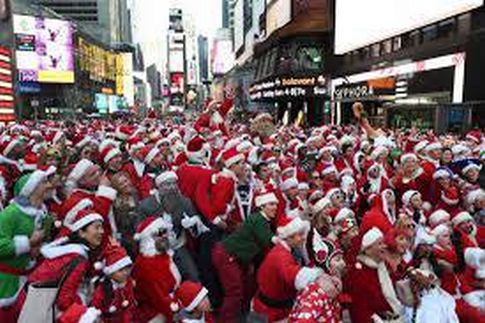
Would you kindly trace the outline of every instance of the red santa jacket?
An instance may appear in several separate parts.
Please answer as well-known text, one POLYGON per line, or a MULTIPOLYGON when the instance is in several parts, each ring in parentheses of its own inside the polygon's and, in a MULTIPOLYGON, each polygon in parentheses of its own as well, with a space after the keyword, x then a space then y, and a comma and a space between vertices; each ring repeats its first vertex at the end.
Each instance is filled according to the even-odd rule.
MULTIPOLYGON (((122 170, 127 173, 129 178, 131 182, 135 187, 138 193, 140 200, 142 200, 150 196, 150 192, 151 192, 154 186, 152 177, 147 174, 144 169, 144 166, 138 166, 137 168, 133 162, 129 162, 123 166, 122 170)), ((141 165, 143 164, 138 164, 141 165)))
POLYGON ((74 267, 66 278, 59 292, 56 304, 60 311, 66 311, 74 302, 84 306, 81 296, 82 292, 81 288, 83 281, 89 277, 89 273, 91 268, 91 264, 88 259, 87 251, 87 247, 81 244, 68 244, 42 249, 42 253, 45 258, 38 266, 28 277, 29 283, 47 282, 59 280, 65 273, 68 265, 72 263, 76 258, 80 262, 74 267))
POLYGON ((352 322, 367 323, 371 323, 375 321, 371 317, 376 314, 379 315, 388 312, 392 312, 392 308, 386 299, 383 292, 383 286, 381 286, 378 275, 378 270, 370 267, 361 261, 357 261, 353 269, 349 270, 347 276, 343 279, 347 281, 348 291, 352 299, 352 303, 350 307, 350 311, 352 322))
POLYGON ((174 291, 180 282, 180 275, 173 261, 171 256, 167 254, 150 256, 139 255, 136 259, 133 270, 132 275, 136 282, 135 291, 135 296, 138 303, 137 317, 139 323, 148 322, 159 314, 163 315, 168 322, 172 322, 173 314, 170 306, 174 298, 170 296, 174 291))
POLYGON ((203 186, 202 189, 208 190, 211 182, 212 176, 216 171, 206 166, 202 165, 187 163, 183 163, 176 171, 178 178, 178 185, 180 190, 182 194, 188 198, 195 204, 196 200, 196 192, 199 186, 203 186))
POLYGON ((130 323, 135 320, 134 313, 136 305, 134 294, 134 282, 130 277, 127 282, 121 286, 115 283, 107 278, 105 281, 99 283, 94 292, 91 303, 92 306, 102 311, 102 321, 105 323, 130 323))
POLYGON ((268 318, 268 322, 273 322, 287 318, 291 310, 291 306, 287 308, 277 308, 269 306, 262 301, 260 294, 267 298, 277 301, 281 301, 294 300, 296 296, 295 282, 297 275, 301 268, 294 258, 289 247, 280 243, 273 247, 264 260, 257 274, 258 291, 253 301, 254 309, 257 313, 265 314, 268 318))
POLYGON ((396 175, 391 181, 391 183, 395 190, 398 195, 397 197, 401 197, 406 191, 411 190, 416 190, 420 192, 422 196, 428 196, 428 192, 430 187, 430 182, 426 174, 422 168, 419 168, 416 172, 412 178, 406 178, 401 174, 396 175))
POLYGON ((372 208, 364 214, 359 230, 362 235, 364 234, 373 227, 377 227, 382 232, 386 232, 392 229, 393 225, 387 213, 384 209, 385 209, 381 195, 377 195, 374 199, 372 208))
MULTIPOLYGON (((13 188, 14 185, 21 175, 21 172, 17 166, 13 164, 7 163, 0 164, 0 178, 4 180, 0 180, 0 202, 4 203, 6 204, 9 199, 12 198, 13 188)), ((0 157, 0 159, 4 157, 0 157)))

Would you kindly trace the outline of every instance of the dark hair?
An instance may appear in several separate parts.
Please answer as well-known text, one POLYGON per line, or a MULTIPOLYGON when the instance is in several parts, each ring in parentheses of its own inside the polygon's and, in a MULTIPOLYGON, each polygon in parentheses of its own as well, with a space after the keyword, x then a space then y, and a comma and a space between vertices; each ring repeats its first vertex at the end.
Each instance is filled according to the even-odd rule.
POLYGON ((460 273, 464 271, 466 266, 465 267, 464 251, 462 239, 462 235, 463 233, 458 230, 454 230, 452 233, 451 238, 452 243, 455 249, 455 252, 457 256, 457 263, 454 269, 455 273, 460 273))

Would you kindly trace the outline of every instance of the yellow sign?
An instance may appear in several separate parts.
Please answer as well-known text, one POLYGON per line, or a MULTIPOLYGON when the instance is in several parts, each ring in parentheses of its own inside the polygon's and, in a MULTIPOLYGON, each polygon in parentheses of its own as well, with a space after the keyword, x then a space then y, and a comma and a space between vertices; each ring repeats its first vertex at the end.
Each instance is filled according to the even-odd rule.
POLYGON ((120 55, 116 55, 116 76, 115 74, 116 82, 116 94, 119 95, 123 95, 124 93, 124 63, 123 54, 118 54, 120 55))
POLYGON ((88 73, 91 80, 101 82, 107 80, 115 82, 116 81, 117 67, 117 58, 119 55, 114 52, 88 42, 79 36, 78 40, 79 60, 79 65, 81 70, 88 73))
POLYGON ((45 71, 38 71, 38 82, 45 83, 74 83, 74 72, 70 71, 47 71, 43 70, 45 71))

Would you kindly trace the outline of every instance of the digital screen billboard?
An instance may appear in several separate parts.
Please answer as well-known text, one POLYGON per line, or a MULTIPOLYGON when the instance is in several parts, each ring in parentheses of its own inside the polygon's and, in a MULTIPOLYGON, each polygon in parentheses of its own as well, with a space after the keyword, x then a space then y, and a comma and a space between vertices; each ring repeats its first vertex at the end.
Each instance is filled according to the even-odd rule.
POLYGON ((232 42, 229 38, 228 40, 224 39, 216 39, 213 44, 212 53, 212 73, 215 75, 222 75, 228 72, 234 65, 235 61, 234 54, 232 50, 232 42))
POLYGON ((21 15, 14 15, 13 21, 16 44, 16 60, 19 78, 20 81, 30 82, 51 83, 74 83, 73 33, 72 23, 63 20, 21 15))
POLYGON ((347 0, 337 0, 336 6, 335 47, 335 53, 339 55, 410 31, 468 11, 483 5, 484 0, 405 0, 377 0, 369 1, 347 0))
POLYGON ((99 93, 95 94, 95 106, 98 112, 104 114, 108 112, 109 104, 109 99, 108 95, 102 93, 99 93))

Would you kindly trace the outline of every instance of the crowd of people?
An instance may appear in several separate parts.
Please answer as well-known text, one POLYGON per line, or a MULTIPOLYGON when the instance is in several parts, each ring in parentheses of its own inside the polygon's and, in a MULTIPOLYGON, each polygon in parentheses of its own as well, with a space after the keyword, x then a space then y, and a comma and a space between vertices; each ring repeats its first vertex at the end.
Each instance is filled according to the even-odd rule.
POLYGON ((424 323, 481 322, 485 316, 485 192, 482 187, 485 140, 479 129, 463 134, 438 134, 410 129, 373 129, 358 102, 354 106, 354 125, 326 125, 310 128, 294 125, 276 125, 269 114, 261 113, 244 123, 230 119, 231 98, 220 102, 212 101, 193 121, 175 122, 173 118, 147 118, 137 123, 129 121, 29 122, 5 126, 0 131, 0 322, 242 322, 395 322, 424 323))

